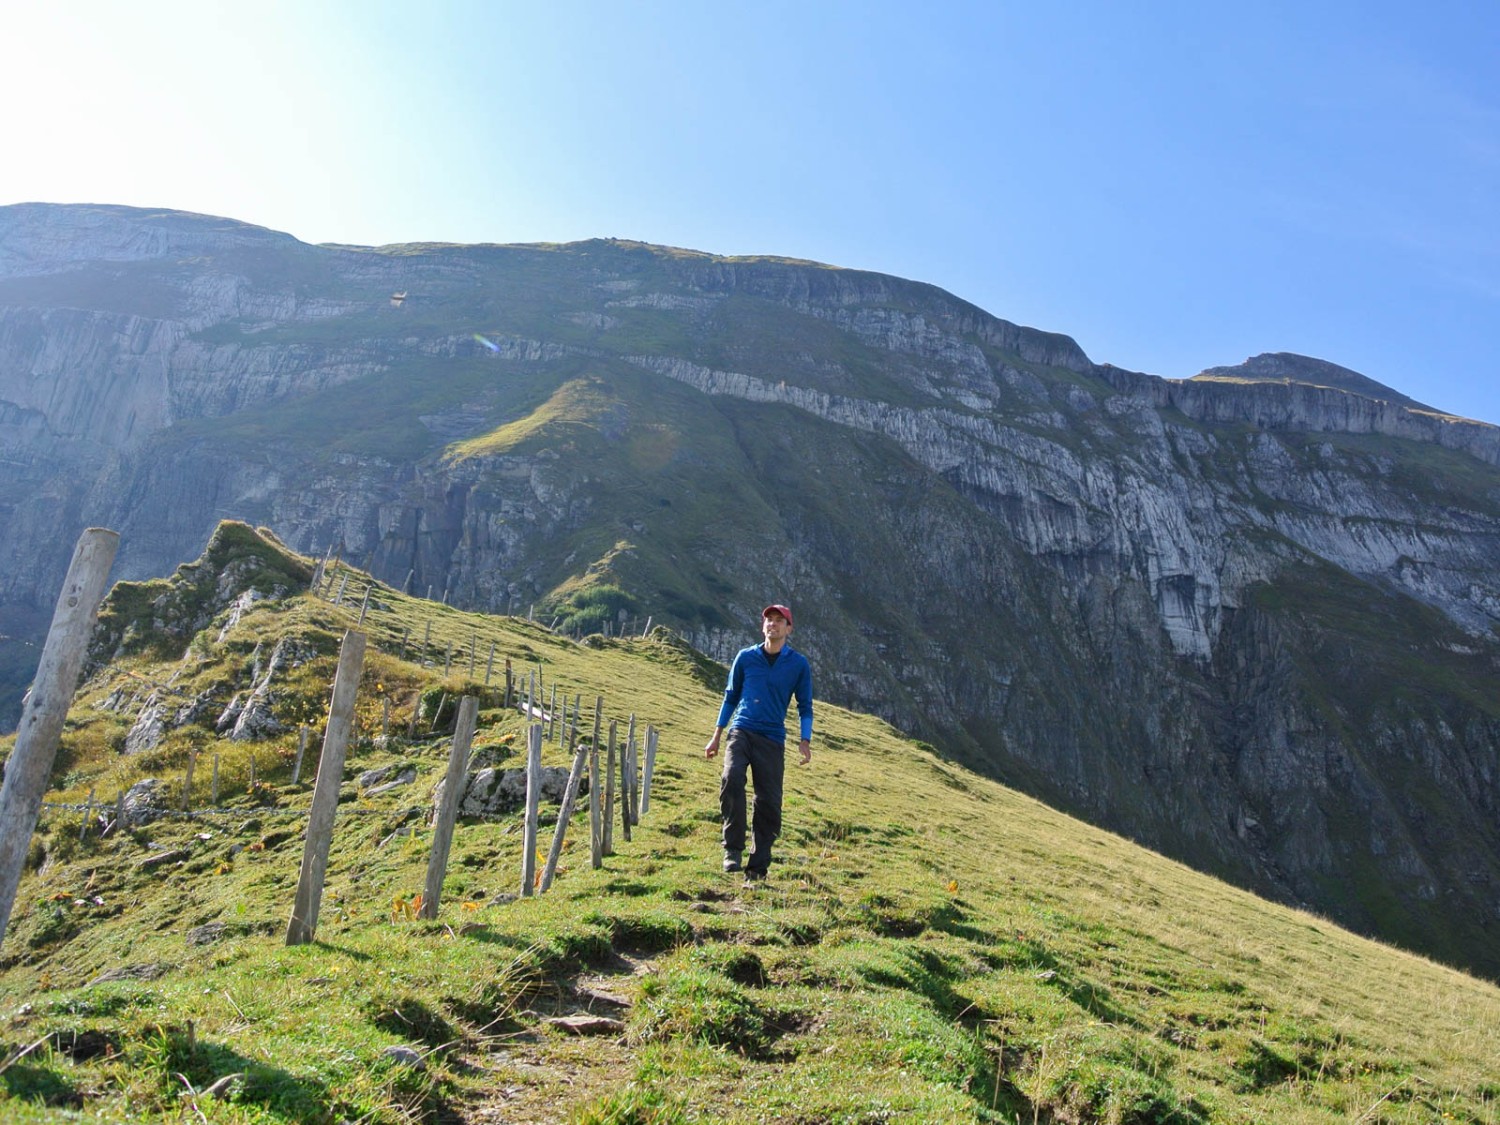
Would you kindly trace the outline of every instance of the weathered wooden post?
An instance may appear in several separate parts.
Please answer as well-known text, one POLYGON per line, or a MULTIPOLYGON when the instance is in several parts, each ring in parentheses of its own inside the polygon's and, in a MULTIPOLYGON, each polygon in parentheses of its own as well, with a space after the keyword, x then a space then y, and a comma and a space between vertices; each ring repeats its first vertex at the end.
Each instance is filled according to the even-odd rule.
POLYGON ((444 672, 445 678, 451 674, 451 662, 453 647, 451 642, 446 645, 444 664, 444 672))
POLYGON ((213 758, 212 788, 211 803, 213 807, 217 808, 219 801, 219 780, 220 756, 216 753, 213 758))
POLYGON ((426 666, 427 654, 432 629, 430 618, 425 624, 424 637, 421 650, 418 661, 419 665, 426 666))
POLYGON ((602 706, 602 696, 598 696, 596 701, 592 736, 590 742, 589 767, 589 785, 591 860, 592 869, 598 870, 602 865, 602 841, 601 808, 599 789, 599 746, 601 730, 602 706))
POLYGON ((633 735, 633 730, 620 748, 619 762, 620 766, 620 811, 623 840, 629 843, 632 839, 631 827, 634 822, 632 814, 633 792, 631 773, 631 742, 633 735))
POLYGON ((391 705, 389 696, 382 696, 382 740, 385 745, 389 745, 389 734, 391 705))
POLYGON ((363 626, 366 618, 370 596, 373 589, 373 583, 369 583, 366 587, 362 601, 357 622, 357 626, 363 626))
MULTIPOLYGON (((626 803, 628 820, 631 825, 639 824, 639 792, 638 747, 636 737, 636 716, 632 713, 629 720, 626 755, 628 766, 627 772, 629 792, 629 798, 626 803)), ((627 831, 626 840, 631 839, 627 831)))
POLYGON ((61 591, 31 691, 27 697, 15 741, 0 788, 0 942, 4 936, 27 853, 56 756, 63 723, 75 693, 85 653, 119 539, 118 533, 102 528, 88 528, 80 536, 61 591))
POLYGON ((409 627, 403 630, 403 634, 399 649, 398 656, 398 660, 405 660, 410 632, 409 627))
POLYGON ((604 811, 602 825, 602 854, 606 856, 613 855, 613 819, 615 796, 616 732, 616 722, 612 719, 609 725, 605 778, 604 811))
POLYGON ((649 811, 649 801, 657 747, 658 734, 653 726, 648 725, 645 734, 645 761, 641 786, 641 796, 639 806, 640 815, 644 816, 649 811))
POLYGON ((477 633, 471 630, 471 640, 469 656, 469 667, 468 672, 470 680, 474 679, 476 662, 477 638, 477 633))
MULTIPOLYGON (((299 784, 309 733, 308 726, 302 723, 299 728, 299 742, 291 780, 293 785, 299 784)), ((218 759, 216 754, 215 759, 215 804, 217 804, 217 781, 218 759)))
POLYGON ((437 919, 443 881, 445 876, 457 814, 465 785, 468 754, 477 723, 478 701, 474 696, 461 697, 446 775, 442 802, 436 816, 433 842, 419 918, 437 919))
POLYGON ((493 670, 496 642, 491 641, 487 661, 484 684, 487 688, 491 681, 493 670))
POLYGON ((85 840, 90 819, 92 814, 96 789, 92 786, 89 791, 81 821, 79 838, 80 842, 85 840))
POLYGON ((447 692, 440 693, 439 699, 429 733, 434 733, 438 728, 443 710, 446 705, 448 698, 447 692))
POLYGON ((334 605, 341 605, 343 593, 349 577, 348 572, 342 575, 334 601, 334 605))
POLYGON ((575 748, 573 761, 563 798, 553 839, 542 877, 540 892, 545 893, 552 883, 560 857, 568 824, 572 815, 587 753, 587 749, 578 742, 576 726, 569 739, 570 745, 575 748))
POLYGON ((503 704, 503 708, 507 710, 511 707, 512 703, 513 685, 513 670, 511 661, 508 656, 505 660, 504 670, 505 676, 505 694, 503 704))
POLYGON ((557 685, 555 680, 551 688, 551 698, 547 708, 547 712, 545 718, 547 735, 550 735, 556 724, 556 709, 557 685))
POLYGON ((528 752, 526 768, 527 792, 523 834, 523 857, 521 895, 526 898, 534 894, 536 879, 536 849, 541 781, 541 751, 543 740, 543 731, 540 723, 532 723, 528 729, 528 752))
POLYGON ((344 758, 353 724, 354 708, 367 639, 362 632, 349 630, 343 640, 332 695, 327 726, 316 778, 295 901, 285 940, 287 946, 309 943, 314 939, 344 764, 344 758))

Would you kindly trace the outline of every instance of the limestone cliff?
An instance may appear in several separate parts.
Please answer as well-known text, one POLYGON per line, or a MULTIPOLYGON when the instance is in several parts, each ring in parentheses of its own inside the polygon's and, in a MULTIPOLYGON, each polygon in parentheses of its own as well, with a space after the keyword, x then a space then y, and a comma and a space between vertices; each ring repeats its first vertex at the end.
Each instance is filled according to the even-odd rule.
MULTIPOLYGON (((1500 834, 1495 827, 1500 708, 1488 686, 1500 661, 1500 429, 1445 415, 1327 362, 1276 354, 1180 382, 1093 364, 1069 338, 1009 324, 926 284, 784 259, 729 259, 608 240, 557 246, 318 247, 223 220, 120 208, 0 208, 0 632, 33 639, 79 526, 98 522, 122 531, 119 577, 160 576, 197 552, 221 517, 261 524, 310 555, 334 546, 394 584, 495 613, 537 605, 579 629, 647 612, 722 659, 752 635, 757 607, 774 597, 799 605, 797 643, 815 658, 820 692, 885 716, 984 769, 1200 866, 1482 971, 1500 974, 1500 834)), ((12 685, 24 679, 26 652, 9 642, 12 685)))

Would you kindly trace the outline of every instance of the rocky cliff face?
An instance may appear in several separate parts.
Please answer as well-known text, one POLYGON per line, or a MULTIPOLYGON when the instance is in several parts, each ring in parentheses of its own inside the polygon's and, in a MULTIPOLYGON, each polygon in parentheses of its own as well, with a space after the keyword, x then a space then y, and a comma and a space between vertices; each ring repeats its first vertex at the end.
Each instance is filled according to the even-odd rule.
MULTIPOLYGON (((1178 382, 1092 364, 1070 339, 1005 323, 928 285, 793 261, 729 259, 609 241, 554 247, 320 248, 221 220, 125 209, 0 208, 0 632, 34 638, 79 527, 98 522, 121 530, 120 577, 162 575, 196 552, 221 517, 263 524, 308 553, 334 546, 394 584, 495 613, 537 605, 580 628, 648 612, 722 658, 753 637, 755 612, 772 596, 799 605, 797 643, 814 657, 822 694, 884 715, 986 770, 1202 867, 1494 975, 1500 910, 1500 835, 1494 826, 1500 709, 1488 687, 1500 658, 1500 430, 1435 412, 1330 364, 1281 354, 1178 382)), ((10 641, 12 681, 28 653, 10 641)))

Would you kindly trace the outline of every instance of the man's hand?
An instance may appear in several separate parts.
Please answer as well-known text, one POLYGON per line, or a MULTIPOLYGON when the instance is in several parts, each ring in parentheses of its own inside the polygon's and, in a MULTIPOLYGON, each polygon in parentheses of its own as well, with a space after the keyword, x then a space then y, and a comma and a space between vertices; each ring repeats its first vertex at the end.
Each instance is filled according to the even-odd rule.
POLYGON ((800 764, 804 765, 809 764, 811 759, 811 748, 809 740, 804 739, 799 742, 800 764))
POLYGON ((705 747, 705 757, 709 759, 713 758, 718 752, 720 744, 721 735, 722 731, 716 731, 705 747))

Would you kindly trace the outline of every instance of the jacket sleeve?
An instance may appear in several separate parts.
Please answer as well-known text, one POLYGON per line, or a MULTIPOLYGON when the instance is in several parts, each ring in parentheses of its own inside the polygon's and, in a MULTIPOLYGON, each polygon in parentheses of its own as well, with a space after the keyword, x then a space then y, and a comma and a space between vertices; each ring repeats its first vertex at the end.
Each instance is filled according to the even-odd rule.
POLYGON ((742 654, 737 654, 730 670, 722 704, 715 726, 721 728, 726 726, 742 696, 744 683, 744 670, 742 662, 742 654))
POLYGON ((804 661, 794 692, 797 703, 801 740, 811 740, 813 727, 813 702, 812 679, 810 664, 804 661))

